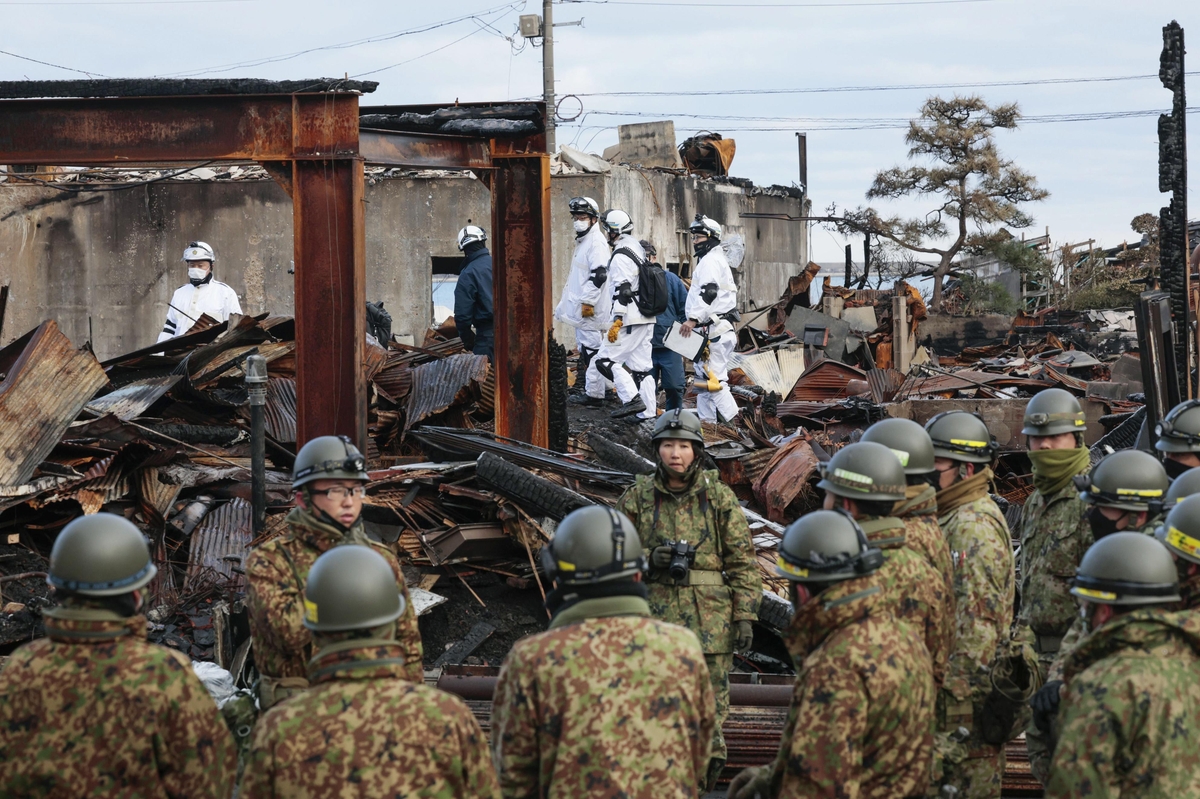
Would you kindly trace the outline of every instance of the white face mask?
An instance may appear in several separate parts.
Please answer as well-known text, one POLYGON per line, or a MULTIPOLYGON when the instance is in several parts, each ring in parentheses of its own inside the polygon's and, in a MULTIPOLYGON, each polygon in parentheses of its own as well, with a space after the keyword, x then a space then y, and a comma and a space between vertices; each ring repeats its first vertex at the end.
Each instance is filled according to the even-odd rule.
POLYGON ((189 279, 194 280, 202 280, 209 274, 209 270, 196 267, 189 267, 187 271, 189 279))
POLYGON ((573 220, 573 226, 576 233, 584 233, 588 231, 592 224, 590 221, 580 220, 573 220))

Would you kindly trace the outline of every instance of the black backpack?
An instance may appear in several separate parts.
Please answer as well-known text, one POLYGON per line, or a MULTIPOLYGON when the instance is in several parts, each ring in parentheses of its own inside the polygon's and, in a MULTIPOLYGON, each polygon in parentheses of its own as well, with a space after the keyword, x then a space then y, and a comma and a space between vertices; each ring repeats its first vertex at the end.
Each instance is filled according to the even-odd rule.
POLYGON ((659 265, 640 258, 629 248, 619 248, 613 254, 614 258, 618 253, 623 253, 638 266, 639 288, 635 296, 636 304, 640 313, 646 317, 656 317, 668 308, 668 288, 664 269, 659 265))

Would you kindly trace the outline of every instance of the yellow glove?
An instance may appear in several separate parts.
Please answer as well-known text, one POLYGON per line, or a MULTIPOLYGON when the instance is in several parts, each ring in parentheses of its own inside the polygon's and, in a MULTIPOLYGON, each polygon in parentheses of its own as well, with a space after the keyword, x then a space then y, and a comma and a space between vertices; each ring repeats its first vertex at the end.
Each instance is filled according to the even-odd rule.
POLYGON ((706 386, 707 390, 711 392, 717 392, 721 391, 721 383, 711 368, 705 367, 708 379, 706 386))
POLYGON ((589 318, 594 317, 594 307, 593 305, 585 303, 581 305, 581 316, 584 318, 589 318))
POLYGON ((616 343, 618 335, 623 323, 622 319, 618 318, 613 321, 607 335, 607 339, 609 343, 616 343))

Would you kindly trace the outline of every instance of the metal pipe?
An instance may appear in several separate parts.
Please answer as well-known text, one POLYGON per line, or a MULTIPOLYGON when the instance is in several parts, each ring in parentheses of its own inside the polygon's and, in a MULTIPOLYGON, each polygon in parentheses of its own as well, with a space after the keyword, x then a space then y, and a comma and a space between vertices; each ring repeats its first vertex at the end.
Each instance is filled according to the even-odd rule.
POLYGON ((265 458, 265 408, 268 377, 266 360, 264 356, 255 354, 247 357, 245 368, 245 380, 248 392, 251 422, 251 457, 253 530, 256 537, 265 530, 266 495, 265 458))
POLYGON ((556 150, 555 117, 555 105, 553 31, 553 0, 543 0, 543 78, 544 90, 546 151, 552 155, 556 150))
MULTIPOLYGON (((730 704, 736 706, 777 707, 789 707, 793 694, 793 687, 792 683, 782 684, 760 684, 730 683, 730 704)), ((453 674, 443 673, 437 683, 437 688, 467 700, 492 701, 498 677, 488 676, 453 674)))

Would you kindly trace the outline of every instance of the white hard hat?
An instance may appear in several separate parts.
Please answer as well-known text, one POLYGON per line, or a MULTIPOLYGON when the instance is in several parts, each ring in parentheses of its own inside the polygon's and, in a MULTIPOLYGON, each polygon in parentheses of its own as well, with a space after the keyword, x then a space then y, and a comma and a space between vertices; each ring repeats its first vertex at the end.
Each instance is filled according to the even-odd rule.
POLYGON ((714 239, 720 240, 723 232, 721 225, 714 220, 702 214, 697 213, 694 220, 689 227, 690 233, 706 235, 714 239))
POLYGON ((459 231, 457 239, 457 247, 461 251, 469 244, 473 242, 481 242, 486 241, 487 237, 485 232, 482 228, 472 225, 468 225, 459 231))
POLYGON ((593 198, 583 196, 574 197, 569 200, 569 209, 572 214, 581 213, 594 217, 599 217, 600 211, 598 204, 593 198))
POLYGON ((610 209, 604 213, 601 219, 601 224, 604 231, 610 234, 627 234, 632 232, 633 226, 630 216, 624 211, 617 209, 610 209))
POLYGON ((193 241, 188 244, 184 251, 181 260, 184 262, 203 261, 216 262, 215 254, 211 246, 205 242, 201 241, 193 241))

